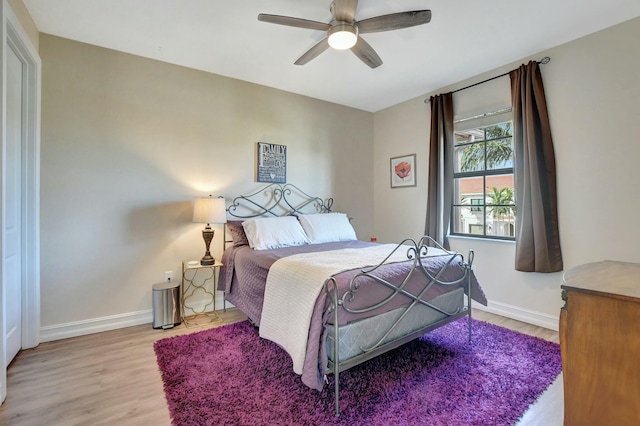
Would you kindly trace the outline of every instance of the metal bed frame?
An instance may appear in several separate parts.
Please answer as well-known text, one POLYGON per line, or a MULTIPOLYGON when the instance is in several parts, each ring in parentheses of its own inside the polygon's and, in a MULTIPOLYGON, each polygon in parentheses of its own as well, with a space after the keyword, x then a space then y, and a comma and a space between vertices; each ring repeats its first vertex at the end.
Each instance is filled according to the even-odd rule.
MULTIPOLYGON (((429 236, 424 236, 417 242, 413 239, 406 239, 397 245, 381 263, 373 267, 363 269, 350 280, 349 289, 340 296, 335 277, 328 278, 323 285, 330 302, 327 313, 333 316, 333 335, 328 337, 332 344, 334 357, 339 359, 340 329, 338 317, 340 308, 351 313, 364 313, 373 311, 385 305, 398 297, 408 298, 411 302, 401 315, 372 347, 361 348, 363 353, 345 360, 328 360, 328 373, 333 373, 335 385, 335 415, 339 416, 340 373, 384 353, 394 349, 427 333, 458 319, 468 316, 468 330, 470 343, 472 332, 471 301, 471 271, 475 253, 470 249, 467 262, 460 253, 447 250, 429 236), (421 298, 435 283, 446 286, 465 285, 466 301, 453 312, 448 312, 421 298), (388 342, 384 341, 410 312, 420 305, 425 306, 438 312, 445 317, 415 331, 388 342), (410 269, 398 286, 376 275, 376 273, 397 250, 407 250, 407 260, 413 261, 410 269), (356 297, 364 278, 370 279, 392 290, 391 294, 385 299, 365 308, 353 309, 349 307, 356 297), (439 248, 451 256, 443 267, 435 274, 430 273, 423 263, 430 247, 439 248), (415 294, 407 290, 406 285, 415 273, 424 275, 426 284, 415 294), (441 278, 447 269, 454 264, 462 266, 464 272, 463 276, 452 281, 442 281, 441 278)), ((323 213, 331 212, 333 199, 310 196, 293 184, 281 184, 273 183, 249 195, 242 195, 234 198, 227 210, 230 216, 243 219, 268 216, 283 216, 306 212, 323 213), (262 196, 262 201, 255 201, 262 196)))
POLYGON ((241 195, 234 198, 231 205, 227 208, 227 212, 232 216, 236 218, 246 219, 264 216, 285 216, 300 213, 310 212, 319 213, 330 213, 333 203, 333 198, 322 199, 322 198, 309 195, 293 184, 282 184, 274 183, 268 185, 253 193, 248 195, 241 195), (264 198, 260 201, 256 201, 260 196, 264 198))
POLYGON ((446 250, 429 236, 424 236, 417 242, 412 239, 405 239, 378 265, 361 271, 350 280, 349 289, 343 295, 339 295, 337 283, 333 276, 324 282, 324 288, 331 302, 328 312, 333 314, 333 336, 328 336, 332 341, 334 357, 339 357, 339 323, 338 316, 340 307, 349 313, 364 313, 373 311, 389 303, 397 297, 404 297, 412 300, 410 304, 373 346, 361 349, 363 353, 343 361, 328 360, 328 369, 334 374, 335 396, 335 414, 339 417, 339 374, 343 371, 367 361, 377 356, 394 349, 427 333, 462 317, 468 316, 468 330, 470 343, 472 333, 471 300, 471 269, 475 253, 470 249, 468 262, 465 262, 463 256, 459 253, 446 250), (448 286, 466 284, 465 290, 467 303, 453 312, 448 312, 421 298, 435 283, 448 286), (446 316, 411 333, 386 343, 385 340, 413 309, 420 305, 425 306, 446 316), (396 251, 407 248, 407 259, 413 260, 412 266, 400 284, 396 285, 374 274, 396 251), (387 298, 365 308, 352 309, 348 306, 353 302, 360 288, 360 283, 365 277, 389 288, 393 291, 387 298), (430 246, 439 248, 451 256, 444 266, 433 276, 423 264, 423 257, 427 255, 430 246), (442 281, 441 277, 456 259, 460 261, 464 270, 463 276, 452 281, 442 281), (426 279, 426 285, 414 294, 406 289, 406 285, 414 273, 422 273, 426 279))

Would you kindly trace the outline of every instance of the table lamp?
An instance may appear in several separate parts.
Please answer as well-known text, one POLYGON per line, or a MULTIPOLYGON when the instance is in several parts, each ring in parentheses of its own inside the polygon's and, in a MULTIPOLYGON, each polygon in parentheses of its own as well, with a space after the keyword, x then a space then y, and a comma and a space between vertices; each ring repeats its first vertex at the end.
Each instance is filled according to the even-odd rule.
POLYGON ((200 262, 201 265, 213 265, 215 260, 210 253, 210 244, 214 235, 214 231, 209 224, 221 224, 226 223, 226 210, 225 201, 223 197, 214 198, 210 195, 209 197, 202 197, 196 198, 194 205, 193 218, 193 223, 207 223, 202 232, 206 250, 204 255, 200 262))

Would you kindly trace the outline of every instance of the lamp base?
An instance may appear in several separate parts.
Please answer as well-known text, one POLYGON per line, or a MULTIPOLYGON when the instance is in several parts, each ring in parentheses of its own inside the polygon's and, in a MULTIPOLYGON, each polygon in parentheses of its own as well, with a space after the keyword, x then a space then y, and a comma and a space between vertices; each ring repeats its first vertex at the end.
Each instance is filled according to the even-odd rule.
POLYGON ((208 224, 202 232, 205 244, 206 250, 204 255, 200 262, 201 265, 206 266, 212 265, 215 263, 215 259, 211 256, 210 251, 210 244, 214 235, 214 232, 208 224))

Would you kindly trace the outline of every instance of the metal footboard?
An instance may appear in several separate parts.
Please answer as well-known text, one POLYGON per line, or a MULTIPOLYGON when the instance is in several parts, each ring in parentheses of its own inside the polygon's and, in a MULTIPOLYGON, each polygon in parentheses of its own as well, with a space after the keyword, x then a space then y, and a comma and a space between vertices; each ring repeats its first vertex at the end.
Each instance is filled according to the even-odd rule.
POLYGON ((331 277, 324 282, 324 289, 330 301, 328 310, 333 318, 333 336, 331 336, 334 360, 329 359, 328 368, 334 375, 335 387, 335 414, 339 417, 339 394, 340 390, 339 377, 341 372, 398 347, 429 332, 464 316, 468 316, 469 341, 471 341, 472 329, 471 306, 471 270, 475 254, 471 249, 466 262, 460 253, 450 251, 445 249, 429 236, 423 236, 417 244, 413 239, 405 239, 378 265, 361 271, 350 280, 349 289, 341 295, 335 278, 331 277), (339 317, 340 309, 353 313, 364 313, 374 311, 391 302, 397 297, 401 297, 411 300, 409 304, 379 340, 369 347, 361 348, 362 354, 354 356, 346 360, 340 360, 340 334, 339 317), (448 312, 421 298, 436 284, 450 286, 465 285, 466 302, 453 312, 448 312), (420 305, 425 306, 445 316, 413 332, 390 341, 386 341, 391 334, 413 309, 420 305), (407 250, 407 259, 413 261, 410 270, 397 286, 375 274, 397 250, 407 250), (391 289, 391 294, 383 300, 365 308, 351 309, 349 306, 356 297, 362 281, 365 277, 391 289), (431 273, 423 263, 426 259, 430 247, 435 247, 444 251, 452 257, 434 274, 431 273), (414 274, 422 274, 425 280, 423 287, 415 294, 407 290, 407 283, 414 274), (451 265, 463 267, 463 275, 451 281, 444 281, 443 276, 451 265))

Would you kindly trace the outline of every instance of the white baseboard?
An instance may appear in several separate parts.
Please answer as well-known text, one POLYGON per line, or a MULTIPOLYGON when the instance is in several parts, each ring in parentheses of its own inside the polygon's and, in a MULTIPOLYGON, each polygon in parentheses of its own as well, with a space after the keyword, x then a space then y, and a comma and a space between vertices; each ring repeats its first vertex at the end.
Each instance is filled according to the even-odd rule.
POLYGON ((481 310, 506 317, 542 327, 556 331, 559 331, 559 315, 555 316, 529 310, 501 303, 488 301, 488 306, 481 305, 473 301, 472 307, 475 309, 481 310))
MULTIPOLYGON (((117 329, 146 324, 151 328, 153 321, 153 310, 147 310, 79 321, 48 326, 40 327, 40 343, 58 340, 117 329)), ((223 299, 221 296, 216 298, 216 309, 219 310, 223 308, 223 299)), ((204 306, 204 302, 201 304, 195 303, 194 308, 201 311, 204 306)), ((231 303, 226 303, 227 308, 232 307, 231 303)))
MULTIPOLYGON (((153 313, 151 309, 142 311, 122 314, 68 323, 42 327, 40 331, 40 343, 118 329, 137 325, 148 324, 151 328, 153 320, 153 313)), ((540 313, 505 304, 489 301, 488 306, 484 306, 474 302, 473 308, 499 315, 553 330, 558 332, 558 323, 559 317, 540 313)), ((223 309, 223 299, 219 296, 216 300, 216 309, 223 309)), ((227 309, 234 306, 227 302, 227 309)), ((203 307, 195 305, 196 310, 203 307)))
POLYGON ((41 327, 40 332, 40 343, 101 332, 143 324, 149 324, 150 328, 153 321, 153 315, 152 310, 147 310, 136 312, 116 315, 79 321, 49 326, 41 327))

